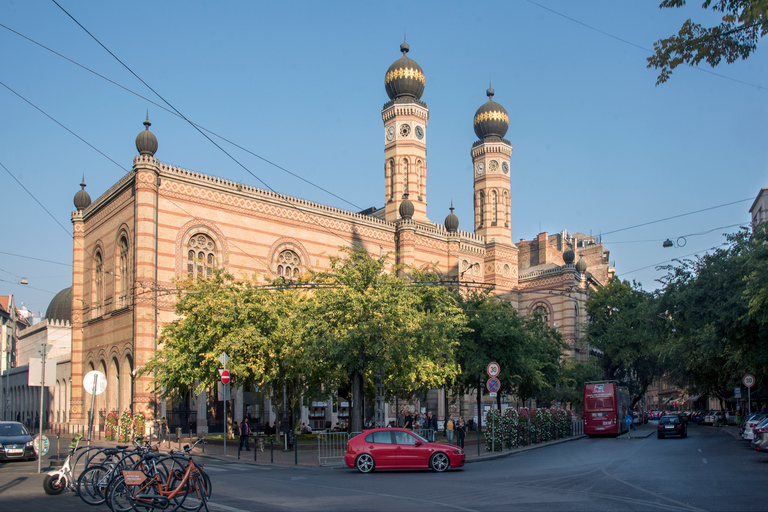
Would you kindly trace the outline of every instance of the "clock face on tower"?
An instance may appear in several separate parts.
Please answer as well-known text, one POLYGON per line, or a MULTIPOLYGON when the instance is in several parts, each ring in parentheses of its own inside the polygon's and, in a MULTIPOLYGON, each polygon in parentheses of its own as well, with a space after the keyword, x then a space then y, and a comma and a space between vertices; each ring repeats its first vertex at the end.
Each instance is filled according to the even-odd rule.
POLYGON ((408 124, 402 124, 400 128, 400 135, 403 137, 407 137, 410 135, 411 129, 410 125, 408 124))
POLYGON ((418 125, 417 125, 415 129, 416 138, 421 139, 424 137, 424 131, 422 127, 418 125))
POLYGON ((388 141, 394 140, 393 139, 395 135, 395 127, 392 125, 387 128, 386 137, 388 141))
POLYGON ((478 176, 483 174, 484 170, 484 164, 483 162, 479 162, 476 166, 476 172, 478 176))
POLYGON ((502 169, 505 174, 507 174, 509 171, 509 166, 507 162, 503 162, 502 165, 502 169))

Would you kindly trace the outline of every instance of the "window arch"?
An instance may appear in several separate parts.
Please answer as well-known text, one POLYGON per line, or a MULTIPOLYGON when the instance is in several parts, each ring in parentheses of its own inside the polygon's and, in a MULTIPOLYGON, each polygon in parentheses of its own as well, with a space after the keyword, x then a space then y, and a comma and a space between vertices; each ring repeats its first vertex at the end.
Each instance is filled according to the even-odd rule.
POLYGON ((407 158, 403 160, 402 166, 403 168, 403 190, 404 194, 409 194, 409 163, 407 158))
POLYGON ((290 279, 298 278, 300 274, 300 270, 301 260, 297 253, 291 250, 287 249, 280 252, 277 257, 277 264, 276 271, 277 275, 290 279))
POLYGON ((551 310, 548 304, 542 302, 538 302, 531 307, 531 314, 540 316, 543 322, 547 325, 551 325, 551 310))
POLYGON ((104 299, 104 267, 102 254, 100 250, 97 250, 94 255, 93 296, 94 297, 93 306, 94 316, 99 316, 103 313, 104 299))
POLYGON ((423 165, 421 160, 417 160, 416 167, 417 190, 416 193, 419 198, 423 197, 424 194, 423 165))
POLYGON ((118 307, 126 307, 129 303, 129 291, 130 291, 128 243, 127 237, 124 235, 119 238, 118 246, 117 277, 118 307))
POLYGON ((198 233, 190 238, 187 247, 187 275, 192 278, 205 277, 210 277, 216 264, 216 244, 210 237, 202 233, 198 233))
POLYGON ((493 190, 491 194, 491 199, 492 225, 496 225, 498 221, 498 197, 497 191, 493 190))
POLYGON ((389 180, 390 196, 390 200, 394 200, 395 194, 395 164, 394 159, 389 159, 389 180))
POLYGON ((482 227, 484 223, 484 209, 485 193, 481 190, 478 194, 478 227, 482 227))

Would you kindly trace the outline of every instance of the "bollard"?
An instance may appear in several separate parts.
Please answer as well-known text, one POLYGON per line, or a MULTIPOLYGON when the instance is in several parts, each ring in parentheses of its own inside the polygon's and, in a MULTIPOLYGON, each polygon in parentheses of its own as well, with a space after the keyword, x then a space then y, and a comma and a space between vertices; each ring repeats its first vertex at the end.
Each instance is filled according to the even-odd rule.
POLYGON ((274 463, 273 455, 274 451, 274 437, 272 434, 270 437, 270 459, 271 463, 274 463))
POLYGON ((258 446, 257 447, 258 441, 258 436, 254 436, 254 450, 253 448, 254 454, 254 462, 258 461, 257 460, 257 456, 258 446))

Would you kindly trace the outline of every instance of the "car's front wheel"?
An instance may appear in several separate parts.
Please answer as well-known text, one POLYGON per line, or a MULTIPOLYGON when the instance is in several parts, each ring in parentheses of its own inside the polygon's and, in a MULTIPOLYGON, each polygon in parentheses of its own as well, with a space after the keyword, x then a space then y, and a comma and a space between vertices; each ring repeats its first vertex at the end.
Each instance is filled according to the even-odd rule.
POLYGON ((369 473, 373 471, 375 467, 375 462, 373 458, 370 454, 362 454, 356 459, 355 466, 359 472, 364 473, 369 473))
POLYGON ((445 453, 439 452, 433 455, 430 460, 430 467, 433 471, 438 472, 442 472, 446 470, 450 467, 450 462, 448 457, 445 453))

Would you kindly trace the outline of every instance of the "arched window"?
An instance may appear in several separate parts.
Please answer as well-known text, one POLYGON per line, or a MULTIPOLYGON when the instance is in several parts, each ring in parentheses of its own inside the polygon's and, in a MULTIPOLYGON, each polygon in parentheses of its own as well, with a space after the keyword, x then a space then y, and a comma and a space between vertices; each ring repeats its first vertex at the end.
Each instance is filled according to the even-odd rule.
POLYGON ((390 196, 390 200, 394 200, 395 194, 395 164, 394 159, 389 159, 389 164, 390 196))
POLYGON ((492 221, 493 225, 496 225, 498 221, 498 204, 497 193, 494 189, 491 194, 492 221))
POLYGON ((301 262, 299 257, 293 250, 284 250, 278 254, 277 261, 277 270, 276 268, 277 275, 290 279, 298 278, 300 274, 300 268, 301 262))
POLYGON ((548 325, 550 324, 549 319, 549 310, 546 306, 542 304, 538 304, 532 309, 532 314, 540 316, 543 322, 548 325))
POLYGON ((403 159, 403 180, 404 194, 408 194, 409 192, 409 163, 407 159, 403 159))
POLYGON ((505 189, 503 196, 503 200, 504 214, 506 228, 510 226, 511 206, 509 200, 509 195, 505 189))
POLYGON ((129 285, 130 280, 129 277, 128 252, 128 242, 126 237, 122 236, 119 241, 118 246, 119 253, 118 256, 118 273, 117 277, 118 287, 118 307, 124 307, 128 305, 129 285))
POLYGON ((482 227, 484 222, 484 206, 485 196, 484 191, 480 191, 478 195, 478 227, 482 227))
POLYGON ((93 295, 94 298, 93 305, 94 316, 99 316, 103 313, 104 299, 104 271, 103 260, 101 252, 97 251, 94 256, 94 273, 93 280, 94 284, 93 295))
POLYGON ((204 277, 210 277, 216 264, 216 246, 212 239, 203 234, 197 234, 190 238, 188 243, 187 264, 187 275, 193 278, 204 277))
POLYGON ((416 168, 417 190, 417 195, 420 199, 424 194, 422 161, 418 160, 416 164, 416 168))

